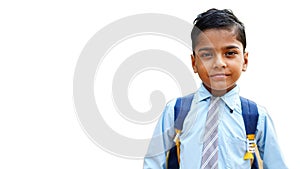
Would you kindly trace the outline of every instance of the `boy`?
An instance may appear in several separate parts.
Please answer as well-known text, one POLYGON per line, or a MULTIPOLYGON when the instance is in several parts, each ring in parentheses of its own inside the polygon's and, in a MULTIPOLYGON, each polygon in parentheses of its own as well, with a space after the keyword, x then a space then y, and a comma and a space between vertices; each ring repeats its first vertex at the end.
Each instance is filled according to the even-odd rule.
MULTIPOLYGON (((239 95, 239 87, 236 83, 243 71, 246 71, 248 63, 248 53, 245 51, 246 47, 246 37, 243 23, 229 10, 223 10, 211 9, 197 16, 194 22, 194 27, 191 34, 193 54, 191 55, 192 67, 195 73, 197 73, 202 81, 202 85, 194 94, 189 111, 184 121, 182 131, 180 136, 180 169, 211 169, 216 168, 223 169, 227 168, 238 169, 247 169, 251 168, 250 160, 244 159, 244 157, 247 147, 246 133, 241 108, 241 101, 239 95)), ((174 128, 174 107, 177 99, 171 101, 167 104, 161 117, 157 125, 146 156, 144 160, 144 169, 165 169, 167 152, 170 148, 174 146, 173 140, 175 135, 174 128)), ((260 155, 263 161, 263 167, 266 169, 286 169, 287 167, 284 161, 277 142, 275 130, 271 119, 264 108, 258 105, 258 118, 256 132, 256 141, 260 155)))

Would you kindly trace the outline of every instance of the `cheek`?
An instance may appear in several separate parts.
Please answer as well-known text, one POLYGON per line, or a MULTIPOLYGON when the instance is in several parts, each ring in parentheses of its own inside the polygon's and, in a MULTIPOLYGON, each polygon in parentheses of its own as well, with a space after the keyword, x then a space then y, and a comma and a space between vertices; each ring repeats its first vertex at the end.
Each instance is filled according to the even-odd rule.
POLYGON ((234 61, 229 61, 228 64, 228 68, 229 66, 232 70, 237 71, 239 72, 240 70, 241 72, 244 66, 244 61, 242 60, 236 60, 234 61))
POLYGON ((232 66, 231 67, 231 71, 233 74, 232 73, 234 80, 235 78, 235 80, 239 78, 243 71, 243 65, 238 63, 236 65, 232 66))
POLYGON ((203 65, 203 63, 200 67, 199 65, 199 71, 198 72, 202 77, 207 76, 207 75, 209 71, 209 69, 207 65, 203 65))
POLYGON ((209 71, 211 67, 211 63, 207 62, 200 61, 199 64, 199 69, 203 72, 209 72, 209 71))

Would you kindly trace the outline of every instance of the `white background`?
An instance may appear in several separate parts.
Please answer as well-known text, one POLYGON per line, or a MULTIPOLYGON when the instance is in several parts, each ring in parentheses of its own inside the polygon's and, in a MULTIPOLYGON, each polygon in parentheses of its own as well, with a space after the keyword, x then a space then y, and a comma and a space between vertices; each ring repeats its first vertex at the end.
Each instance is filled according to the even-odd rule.
MULTIPOLYGON (((299 91, 298 40, 300 38, 298 20, 298 6, 295 1, 288 0, 282 1, 241 1, 237 0, 225 1, 221 0, 193 1, 156 0, 146 1, 133 0, 123 1, 119 0, 101 1, 13 1, 0 2, 0 96, 0 168, 92 168, 142 168, 142 160, 133 160, 114 156, 95 145, 87 136, 82 129, 75 112, 72 89, 74 72, 77 60, 84 46, 95 33, 105 26, 123 17, 141 13, 161 13, 175 16, 191 23, 197 14, 211 7, 220 8, 230 8, 245 23, 248 41, 249 61, 249 69, 241 79, 241 94, 267 107, 274 121, 282 150, 290 168, 298 168, 298 153, 300 149, 298 144, 299 114, 297 107, 299 91)), ((169 90, 167 99, 177 96, 179 92, 174 88, 173 94, 169 90)), ((131 102, 135 105, 135 91, 132 85, 131 102)), ((186 52, 186 56, 181 58, 189 60, 189 52, 186 52)), ((150 130, 145 130, 147 136, 151 135, 150 130)), ((114 76, 109 71, 106 76, 114 76)), ((138 86, 139 82, 132 83, 138 86)))

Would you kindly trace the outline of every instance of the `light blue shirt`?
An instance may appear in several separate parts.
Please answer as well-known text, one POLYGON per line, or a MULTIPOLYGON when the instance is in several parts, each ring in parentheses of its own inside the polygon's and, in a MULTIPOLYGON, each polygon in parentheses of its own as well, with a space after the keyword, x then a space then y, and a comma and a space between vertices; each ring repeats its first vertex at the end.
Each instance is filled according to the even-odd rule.
MULTIPOLYGON (((219 145, 218 158, 218 169, 250 169, 250 160, 243 160, 247 147, 246 142, 246 133, 243 119, 239 94, 239 88, 238 86, 233 89, 221 97, 223 106, 222 104, 219 115, 218 138, 219 145)), ((182 133, 180 137, 181 144, 180 147, 180 169, 199 169, 201 165, 204 131, 206 118, 210 101, 211 94, 202 84, 197 92, 195 92, 190 111, 184 121, 182 133)), ((176 102, 176 98, 167 104, 156 127, 146 156, 144 159, 144 169, 166 169, 166 153, 169 148, 174 146, 173 139, 175 135, 174 128, 174 107, 176 102)), ((273 123, 265 108, 258 105, 259 116, 256 134, 256 139, 260 154, 263 161, 264 169, 286 169, 287 167, 285 163, 277 141, 276 134, 273 123)))

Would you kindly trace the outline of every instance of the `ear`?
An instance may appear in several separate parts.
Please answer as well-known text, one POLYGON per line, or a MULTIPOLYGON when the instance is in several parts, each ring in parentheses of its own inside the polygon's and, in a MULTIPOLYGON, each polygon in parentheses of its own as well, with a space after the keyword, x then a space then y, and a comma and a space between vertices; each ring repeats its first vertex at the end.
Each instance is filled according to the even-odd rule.
POLYGON ((243 59, 244 59, 242 70, 243 71, 245 72, 247 70, 248 62, 248 52, 245 52, 244 55, 243 59))
POLYGON ((199 72, 197 70, 196 64, 196 60, 194 59, 196 59, 194 54, 191 54, 191 58, 192 66, 194 73, 195 73, 199 72))

